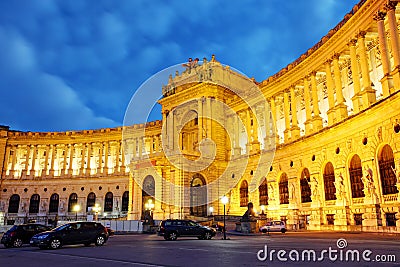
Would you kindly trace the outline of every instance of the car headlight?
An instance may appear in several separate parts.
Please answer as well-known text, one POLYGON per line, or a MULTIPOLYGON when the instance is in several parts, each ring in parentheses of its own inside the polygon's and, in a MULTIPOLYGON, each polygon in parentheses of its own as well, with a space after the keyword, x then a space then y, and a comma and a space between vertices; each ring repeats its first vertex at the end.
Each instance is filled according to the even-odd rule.
POLYGON ((50 235, 48 234, 43 234, 45 235, 41 235, 36 238, 40 239, 44 239, 48 237, 50 235))

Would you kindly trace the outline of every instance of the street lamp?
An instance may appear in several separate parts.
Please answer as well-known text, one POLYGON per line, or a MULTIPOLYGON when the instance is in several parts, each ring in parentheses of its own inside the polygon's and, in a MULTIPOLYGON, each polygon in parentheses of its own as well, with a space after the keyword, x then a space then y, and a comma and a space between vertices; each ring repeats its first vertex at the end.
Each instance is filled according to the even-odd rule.
POLYGON ((209 208, 210 217, 211 216, 213 216, 213 213, 214 209, 211 205, 209 208))
POLYGON ((78 213, 80 210, 80 206, 81 205, 77 204, 73 207, 73 211, 77 212, 76 213, 76 222, 78 218, 78 213))
POLYGON ((226 204, 227 204, 229 200, 227 196, 223 196, 221 199, 222 204, 224 205, 223 222, 223 232, 224 236, 223 234, 223 239, 226 240, 226 219, 225 221, 226 213, 226 204))
POLYGON ((93 208, 92 206, 92 209, 95 213, 95 221, 99 220, 98 219, 98 213, 99 213, 101 208, 99 204, 97 202, 93 208))
POLYGON ((150 213, 150 216, 152 216, 152 210, 153 210, 155 206, 152 199, 151 198, 145 203, 145 207, 147 211, 148 209, 150 213))

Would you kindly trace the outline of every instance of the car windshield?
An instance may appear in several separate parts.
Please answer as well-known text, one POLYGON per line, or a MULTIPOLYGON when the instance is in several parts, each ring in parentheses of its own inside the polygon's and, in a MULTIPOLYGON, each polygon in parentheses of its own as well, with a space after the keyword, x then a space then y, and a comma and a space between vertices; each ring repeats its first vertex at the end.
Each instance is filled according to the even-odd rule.
POLYGON ((9 231, 13 231, 17 230, 18 226, 16 225, 12 226, 9 230, 9 231))
POLYGON ((54 231, 60 231, 70 226, 70 224, 66 224, 59 226, 51 230, 54 231))

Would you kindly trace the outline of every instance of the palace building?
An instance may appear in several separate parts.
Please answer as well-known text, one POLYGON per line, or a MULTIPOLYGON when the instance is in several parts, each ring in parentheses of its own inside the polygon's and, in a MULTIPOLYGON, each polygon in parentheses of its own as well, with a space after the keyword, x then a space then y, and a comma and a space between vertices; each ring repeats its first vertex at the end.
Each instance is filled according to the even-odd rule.
POLYGON ((252 202, 256 211, 268 218, 285 220, 289 229, 305 228, 313 230, 368 231, 400 231, 400 22, 400 6, 397 1, 379 0, 361 0, 345 17, 316 44, 298 58, 274 75, 258 83, 219 63, 215 57, 189 66, 187 70, 170 77, 168 84, 159 89, 164 97, 158 102, 162 107, 163 120, 105 129, 59 132, 24 132, 11 130, 8 126, 0 126, 0 224, 10 224, 33 220, 40 221, 82 218, 94 213, 102 219, 116 219, 139 220, 149 215, 157 220, 168 218, 189 218, 198 219, 223 213, 222 196, 227 196, 226 212, 228 216, 241 216, 246 212, 248 203, 252 202))

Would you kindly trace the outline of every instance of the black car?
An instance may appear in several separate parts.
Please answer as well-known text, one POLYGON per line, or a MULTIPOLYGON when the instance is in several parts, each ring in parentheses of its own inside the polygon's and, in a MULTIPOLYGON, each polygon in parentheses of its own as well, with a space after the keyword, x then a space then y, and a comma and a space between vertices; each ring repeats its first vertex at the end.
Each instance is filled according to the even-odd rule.
POLYGON ((15 247, 20 247, 24 244, 29 244, 30 241, 33 235, 38 234, 38 233, 50 230, 51 228, 44 225, 38 224, 22 224, 20 225, 15 225, 10 228, 7 232, 3 234, 1 241, 1 245, 2 243, 6 248, 15 247))
POLYGON ((31 246, 37 246, 42 249, 48 248, 55 249, 59 249, 62 245, 83 244, 88 247, 92 242, 97 246, 101 246, 107 241, 109 236, 107 228, 100 223, 96 222, 72 222, 60 226, 49 231, 38 234, 32 237, 30 242, 31 246))
POLYGON ((175 240, 179 237, 186 236, 192 236, 197 237, 200 239, 211 239, 216 233, 215 229, 209 227, 203 226, 193 221, 189 220, 165 220, 160 223, 158 230, 158 235, 163 237, 167 240, 175 240))

